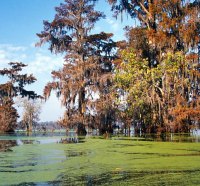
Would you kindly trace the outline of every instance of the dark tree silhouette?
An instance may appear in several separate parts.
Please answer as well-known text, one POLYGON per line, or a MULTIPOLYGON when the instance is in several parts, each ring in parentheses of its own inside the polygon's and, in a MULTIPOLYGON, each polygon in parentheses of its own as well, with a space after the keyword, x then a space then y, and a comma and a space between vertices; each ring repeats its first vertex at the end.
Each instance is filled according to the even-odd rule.
POLYGON ((14 107, 14 102, 13 98, 18 96, 32 98, 30 99, 39 98, 39 96, 33 91, 28 91, 23 87, 25 86, 33 83, 37 80, 36 79, 33 75, 21 74, 20 73, 24 67, 28 66, 20 62, 12 62, 8 64, 12 67, 0 70, 0 74, 1 76, 5 76, 9 79, 6 83, 2 84, 0 84, 0 131, 7 132, 15 131, 13 130, 16 128, 17 118, 18 116, 17 111, 14 107))

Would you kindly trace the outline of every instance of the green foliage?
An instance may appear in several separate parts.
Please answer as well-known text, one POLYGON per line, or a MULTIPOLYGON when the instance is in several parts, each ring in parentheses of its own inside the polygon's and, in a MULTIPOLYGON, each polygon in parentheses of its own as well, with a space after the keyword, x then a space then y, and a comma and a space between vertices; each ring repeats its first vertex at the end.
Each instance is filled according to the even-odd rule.
POLYGON ((127 94, 126 102, 128 106, 129 114, 129 118, 131 109, 133 120, 138 120, 138 115, 141 123, 145 124, 150 132, 183 131, 189 131, 192 126, 195 126, 194 123, 198 124, 200 120, 200 116, 199 78, 200 77, 199 70, 199 22, 198 20, 200 7, 198 1, 184 1, 180 0, 172 1, 151 1, 145 0, 141 1, 131 0, 133 1, 108 0, 116 17, 125 12, 133 18, 137 18, 138 24, 134 26, 129 24, 126 28, 126 33, 128 40, 126 53, 122 52, 121 57, 122 62, 117 73, 116 78, 117 87, 121 88, 127 94), (129 50, 133 47, 133 51, 129 50), (144 66, 140 65, 144 63, 144 66))
MULTIPOLYGON (((137 57, 134 51, 129 49, 121 52, 121 58, 122 62, 118 66, 116 71, 115 80, 115 85, 117 89, 121 90, 119 95, 117 95, 118 98, 123 96, 121 93, 122 91, 125 96, 124 97, 125 101, 128 106, 126 110, 125 109, 125 114, 129 116, 129 118, 132 117, 133 121, 138 119, 148 127, 148 125, 156 127, 154 130, 159 130, 159 128, 163 131, 167 131, 174 130, 174 126, 170 126, 171 122, 175 122, 176 118, 172 111, 179 103, 180 100, 176 97, 182 95, 182 97, 186 102, 185 106, 187 107, 187 101, 185 93, 185 89, 191 87, 191 73, 194 72, 194 68, 188 68, 190 65, 189 61, 186 58, 183 53, 179 52, 174 54, 168 53, 164 56, 162 61, 155 67, 149 67, 147 60, 137 57), (173 119, 170 121, 169 119, 170 115, 173 119)), ((117 101, 118 105, 121 105, 120 101, 117 101)), ((151 129, 149 132, 153 132, 151 129)), ((184 106, 182 102, 182 107, 184 106)))

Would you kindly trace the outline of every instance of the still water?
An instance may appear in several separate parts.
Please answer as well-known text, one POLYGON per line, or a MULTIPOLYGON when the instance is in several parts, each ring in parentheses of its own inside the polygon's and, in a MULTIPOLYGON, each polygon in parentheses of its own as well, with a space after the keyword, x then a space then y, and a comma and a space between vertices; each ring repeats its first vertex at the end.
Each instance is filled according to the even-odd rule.
POLYGON ((16 133, 11 135, 0 135, 0 185, 4 186, 11 185, 31 185, 29 186, 64 185, 200 185, 200 136, 197 134, 186 134, 178 135, 172 134, 165 136, 159 137, 147 135, 139 137, 134 136, 132 137, 114 136, 107 139, 100 137, 94 137, 90 136, 82 137, 72 134, 66 138, 65 133, 49 133, 44 134, 38 133, 34 133, 28 137, 25 133, 16 133))

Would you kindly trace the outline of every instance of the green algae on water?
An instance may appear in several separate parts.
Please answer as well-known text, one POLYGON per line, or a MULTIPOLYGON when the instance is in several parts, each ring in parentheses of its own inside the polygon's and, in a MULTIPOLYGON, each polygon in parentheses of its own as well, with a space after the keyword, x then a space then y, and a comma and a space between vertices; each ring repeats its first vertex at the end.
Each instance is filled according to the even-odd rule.
POLYGON ((118 139, 115 137, 108 140, 96 138, 87 138, 84 143, 69 144, 51 143, 42 144, 36 143, 28 144, 12 147, 10 151, 0 153, 0 185, 32 185, 36 184, 41 185, 200 185, 200 143, 182 143, 162 142, 129 140, 125 139, 118 139))

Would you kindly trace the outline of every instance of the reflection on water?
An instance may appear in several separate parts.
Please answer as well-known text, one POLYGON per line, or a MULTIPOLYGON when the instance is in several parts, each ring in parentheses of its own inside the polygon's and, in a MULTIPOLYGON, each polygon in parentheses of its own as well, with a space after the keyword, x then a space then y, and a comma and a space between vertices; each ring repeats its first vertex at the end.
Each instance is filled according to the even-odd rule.
POLYGON ((68 132, 66 137, 65 138, 61 138, 60 143, 68 144, 69 143, 83 143, 85 138, 85 136, 77 136, 79 135, 75 132, 68 132))
POLYGON ((3 152, 7 151, 11 151, 11 149, 10 148, 17 145, 17 142, 14 140, 0 140, 0 152, 5 151, 3 152))
POLYGON ((5 134, 6 133, 0 134, 0 152, 11 151, 11 147, 18 146, 34 144, 44 144, 67 143, 80 143, 84 142, 85 137, 83 136, 79 136, 74 132, 69 132, 67 137, 65 132, 53 133, 29 133, 28 136, 26 132, 15 132, 17 133, 5 134))
MULTIPOLYGON (((0 152, 10 150, 11 147, 29 144, 41 144, 58 143, 62 143, 66 144, 73 143, 80 143, 84 142, 85 138, 91 137, 92 135, 83 136, 79 136, 73 131, 69 132, 68 131, 67 137, 65 132, 49 133, 40 133, 34 132, 30 134, 29 133, 28 137, 26 132, 18 132, 10 134, 0 134, 0 152)), ((194 130, 190 132, 192 133, 186 134, 172 134, 174 133, 168 134, 159 135, 151 134, 136 134, 132 133, 132 137, 128 138, 127 138, 123 136, 116 135, 118 140, 123 140, 144 141, 154 141, 175 142, 191 142, 196 143, 200 142, 200 130, 194 130)))
POLYGON ((114 136, 120 137, 117 139, 122 139, 142 141, 152 141, 169 142, 196 142, 196 143, 200 142, 200 129, 195 129, 190 131, 192 132, 190 133, 165 133, 160 135, 154 134, 141 134, 143 133, 138 134, 134 133, 134 130, 132 130, 130 134, 130 138, 127 138, 128 134, 123 135, 123 136, 116 133, 116 131, 114 136))
POLYGON ((135 135, 135 137, 140 137, 142 138, 138 140, 147 141, 153 141, 174 142, 200 142, 200 133, 198 133, 194 135, 194 133, 182 134, 176 134, 170 133, 172 134, 165 134, 159 135, 151 134, 135 135))
POLYGON ((60 186, 65 185, 104 185, 105 183, 108 185, 132 185, 133 181, 139 185, 146 185, 141 180, 151 180, 148 185, 157 185, 152 182, 161 177, 166 179, 163 183, 157 182, 161 185, 166 185, 174 177, 174 182, 170 185, 177 185, 175 182, 181 178, 190 179, 192 176, 197 186, 200 182, 195 181, 200 177, 200 143, 200 137, 198 133, 184 134, 169 134, 161 136, 153 135, 145 135, 138 137, 136 136, 128 138, 121 136, 112 137, 110 140, 101 139, 97 137, 92 138, 78 137, 75 132, 70 132, 66 137, 65 133, 48 133, 44 134, 38 133, 33 133, 29 136, 23 133, 17 133, 9 135, 0 135, 0 185, 44 185, 60 186), (160 141, 181 142, 179 143, 155 143, 152 141, 160 141), (182 142, 195 142, 193 143, 180 143, 182 142), (178 165, 179 170, 176 170, 178 165), (178 176, 176 179, 176 173, 178 176))

